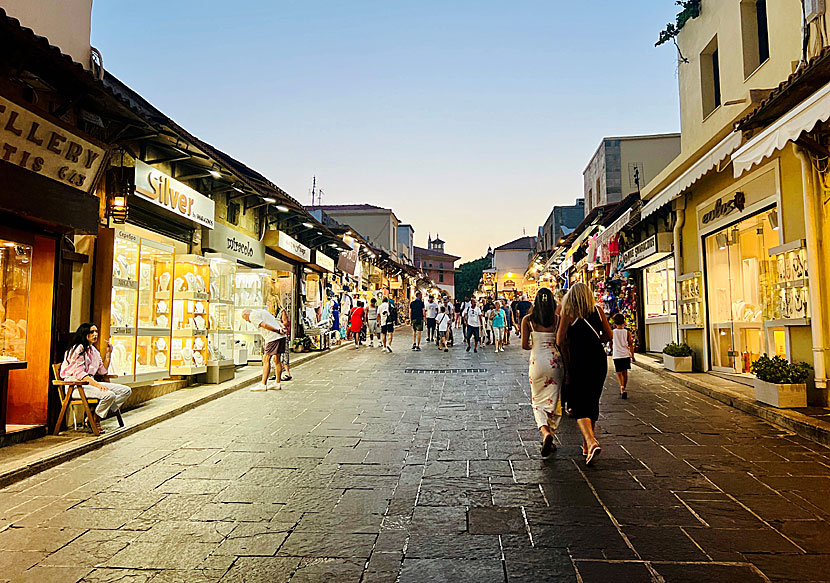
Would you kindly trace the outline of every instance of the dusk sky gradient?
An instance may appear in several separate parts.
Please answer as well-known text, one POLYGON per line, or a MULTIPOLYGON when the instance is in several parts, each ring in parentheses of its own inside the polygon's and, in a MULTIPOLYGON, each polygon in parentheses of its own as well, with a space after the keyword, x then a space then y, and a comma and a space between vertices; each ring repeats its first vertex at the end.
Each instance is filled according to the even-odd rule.
POLYGON ((393 208, 400 221, 413 224, 418 246, 437 231, 447 243, 447 251, 469 260, 482 256, 488 248, 536 231, 555 204, 569 204, 582 195, 582 173, 602 137, 680 131, 675 51, 672 46, 653 47, 659 32, 677 13, 673 0, 571 2, 560 0, 507 1, 471 0, 234 1, 194 0, 157 1, 95 0, 93 10, 92 44, 102 51, 106 68, 185 128, 263 174, 304 204, 309 204, 312 176, 316 176, 326 204, 369 203, 393 208))

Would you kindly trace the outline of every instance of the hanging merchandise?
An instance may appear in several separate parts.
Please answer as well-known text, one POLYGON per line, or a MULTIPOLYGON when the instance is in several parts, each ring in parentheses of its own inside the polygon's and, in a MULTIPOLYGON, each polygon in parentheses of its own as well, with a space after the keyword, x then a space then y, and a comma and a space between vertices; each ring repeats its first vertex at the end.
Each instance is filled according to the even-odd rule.
POLYGON ((588 239, 587 254, 587 260, 588 264, 592 264, 597 262, 597 236, 595 235, 588 239))

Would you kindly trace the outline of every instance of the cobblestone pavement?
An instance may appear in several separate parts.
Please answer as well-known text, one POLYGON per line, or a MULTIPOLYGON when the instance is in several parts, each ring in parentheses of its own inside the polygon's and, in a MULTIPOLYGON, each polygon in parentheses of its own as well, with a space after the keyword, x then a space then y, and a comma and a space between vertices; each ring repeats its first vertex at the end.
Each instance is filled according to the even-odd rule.
POLYGON ((0 491, 0 580, 26 581, 233 582, 426 582, 649 581, 688 582, 830 581, 830 479, 828 450, 690 391, 672 386, 649 372, 633 370, 629 401, 620 400, 612 379, 607 384, 600 427, 603 453, 595 468, 584 467, 574 420, 564 420, 557 454, 545 462, 538 457, 538 438, 529 407, 526 356, 514 344, 505 354, 467 353, 458 346, 445 355, 430 346, 414 354, 400 333, 394 355, 371 349, 339 351, 302 368, 282 392, 238 392, 0 491), (414 373, 405 369, 453 369, 442 374, 414 373))

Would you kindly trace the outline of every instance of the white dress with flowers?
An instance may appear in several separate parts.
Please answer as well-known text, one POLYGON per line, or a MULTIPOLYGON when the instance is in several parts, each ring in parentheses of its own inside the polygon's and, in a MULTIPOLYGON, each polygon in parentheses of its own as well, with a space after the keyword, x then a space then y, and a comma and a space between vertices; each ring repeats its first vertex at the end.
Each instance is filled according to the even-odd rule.
POLYGON ((561 356, 555 344, 555 333, 531 331, 532 345, 530 357, 529 374, 532 397, 532 406, 536 423, 539 428, 546 425, 553 431, 557 428, 562 416, 560 397, 560 391, 564 372, 561 356))

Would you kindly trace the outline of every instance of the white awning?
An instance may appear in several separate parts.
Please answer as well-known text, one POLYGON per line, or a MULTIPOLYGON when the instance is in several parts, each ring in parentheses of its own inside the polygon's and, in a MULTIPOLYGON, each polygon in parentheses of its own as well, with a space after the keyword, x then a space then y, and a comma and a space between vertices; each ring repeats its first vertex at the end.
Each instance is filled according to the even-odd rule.
POLYGON ((779 119, 739 149, 733 157, 734 174, 736 178, 752 167, 786 146, 788 142, 797 140, 802 133, 812 131, 816 124, 830 119, 830 82, 779 119))
POLYGON ((611 225, 598 235, 597 241, 598 247, 607 242, 626 225, 630 222, 632 212, 629 208, 625 213, 616 219, 611 225))
POLYGON ((714 147, 666 188, 648 202, 641 211, 641 218, 645 218, 676 198, 697 181, 727 158, 740 147, 742 138, 741 132, 732 132, 723 140, 714 147))

